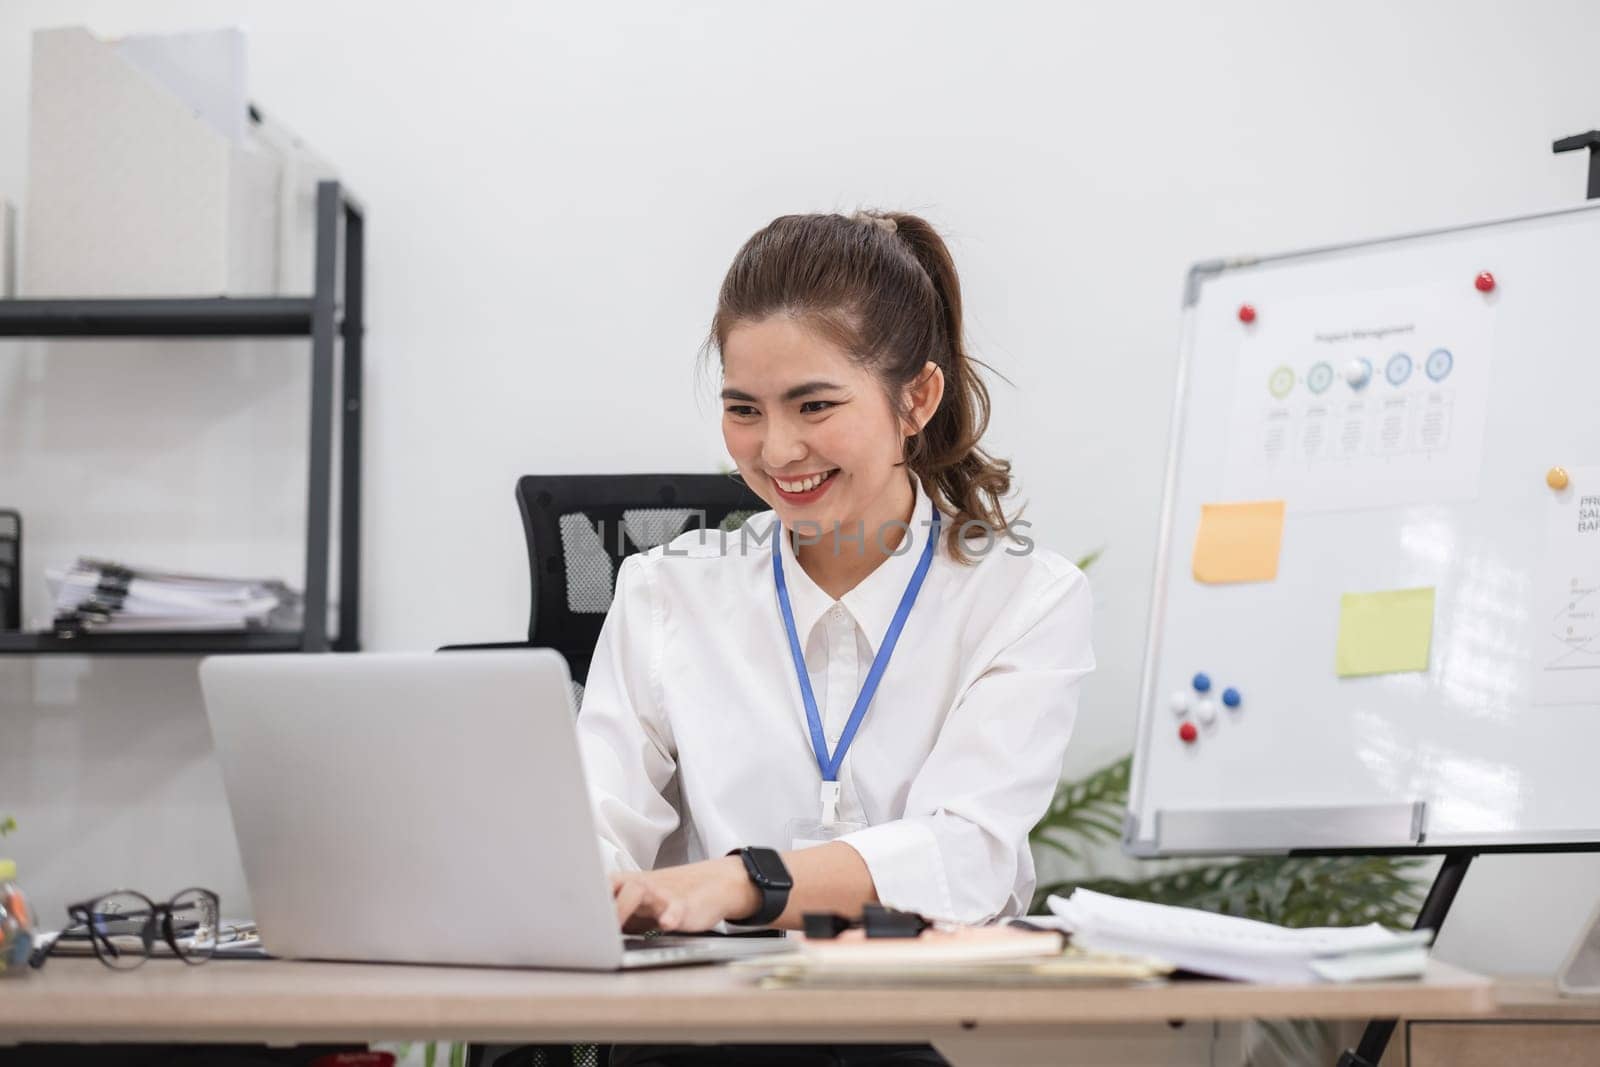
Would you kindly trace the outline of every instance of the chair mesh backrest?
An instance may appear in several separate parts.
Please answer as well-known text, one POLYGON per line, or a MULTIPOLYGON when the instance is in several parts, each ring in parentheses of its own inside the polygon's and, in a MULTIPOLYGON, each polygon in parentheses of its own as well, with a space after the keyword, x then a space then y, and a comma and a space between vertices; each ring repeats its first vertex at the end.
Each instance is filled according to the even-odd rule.
POLYGON ((613 599, 617 572, 625 556, 664 544, 685 531, 699 529, 735 529, 750 515, 767 508, 764 502, 745 486, 728 475, 527 475, 518 481, 517 493, 527 537, 533 591, 528 640, 563 652, 575 681, 582 684, 601 625, 613 599))
POLYGON ((586 513, 578 512, 559 515, 559 525, 567 586, 568 611, 575 613, 605 613, 609 608, 614 592, 615 564, 602 538, 619 537, 618 547, 627 546, 625 554, 649 549, 668 542, 696 522, 700 512, 690 508, 649 508, 624 510, 619 530, 607 531, 586 513))

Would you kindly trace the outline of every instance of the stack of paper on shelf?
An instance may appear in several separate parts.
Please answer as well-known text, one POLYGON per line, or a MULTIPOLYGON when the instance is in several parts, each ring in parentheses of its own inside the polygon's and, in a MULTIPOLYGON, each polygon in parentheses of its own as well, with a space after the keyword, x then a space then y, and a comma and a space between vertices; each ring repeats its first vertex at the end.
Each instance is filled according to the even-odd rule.
POLYGON ((303 598, 278 580, 206 576, 142 570, 82 557, 69 569, 47 569, 57 632, 65 635, 88 632, 240 631, 253 628, 292 629, 299 627, 303 598))
POLYGON ((1375 924, 1358 927, 1293 929, 1258 921, 1145 902, 1127 900, 1079 888, 1067 899, 1051 896, 1048 903, 1060 926, 1071 933, 1073 945, 1093 950, 1154 956, 1189 971, 1220 977, 1262 983, 1283 984, 1419 977, 1426 967, 1433 931, 1396 932, 1375 924))
POLYGON ((799 952, 774 958, 743 961, 739 966, 763 972, 763 985, 774 987, 835 987, 1004 985, 1008 986, 1126 984, 1159 978, 1172 968, 1156 961, 1063 948, 1064 940, 1058 931, 1032 931, 1006 927, 931 929, 914 938, 866 938, 859 930, 846 932, 835 939, 801 939, 799 952))

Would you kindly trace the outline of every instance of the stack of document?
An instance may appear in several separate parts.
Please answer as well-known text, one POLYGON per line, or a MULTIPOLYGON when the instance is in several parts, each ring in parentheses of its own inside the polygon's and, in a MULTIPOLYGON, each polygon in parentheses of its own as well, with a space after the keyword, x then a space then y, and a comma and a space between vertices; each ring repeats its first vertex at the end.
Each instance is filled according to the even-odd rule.
POLYGON ((1132 984, 1160 978, 1172 969, 1161 962, 1065 948, 1061 934, 1053 930, 1025 930, 1012 927, 935 928, 912 938, 864 938, 859 930, 846 932, 835 939, 801 939, 798 953, 739 962, 741 967, 759 972, 764 987, 852 988, 893 987, 1011 986, 1132 984))
POLYGON ((48 569, 46 575, 55 612, 55 632, 67 636, 85 632, 239 631, 253 628, 294 629, 299 626, 303 598, 280 581, 167 573, 138 569, 82 557, 69 569, 48 569))
POLYGON ((1395 932, 1373 923, 1363 927, 1291 929, 1264 922, 1139 901, 1131 901, 1079 888, 1067 899, 1052 895, 1047 901, 1060 927, 1070 932, 1073 945, 1094 950, 1159 957, 1182 969, 1223 978, 1273 984, 1332 982, 1418 977, 1425 971, 1433 931, 1395 932))

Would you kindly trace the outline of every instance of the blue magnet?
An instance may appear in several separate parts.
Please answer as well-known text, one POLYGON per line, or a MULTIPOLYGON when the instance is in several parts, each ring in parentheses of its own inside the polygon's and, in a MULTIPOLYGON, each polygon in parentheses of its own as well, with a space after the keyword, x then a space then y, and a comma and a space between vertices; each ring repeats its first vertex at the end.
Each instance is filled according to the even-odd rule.
POLYGON ((1231 687, 1224 690, 1222 697, 1222 701, 1224 705, 1230 708, 1237 708, 1240 704, 1242 699, 1238 691, 1231 687))
POLYGON ((1198 692, 1204 693, 1210 690, 1211 686, 1211 681, 1208 675, 1203 672, 1195 674, 1192 684, 1194 689, 1198 692))

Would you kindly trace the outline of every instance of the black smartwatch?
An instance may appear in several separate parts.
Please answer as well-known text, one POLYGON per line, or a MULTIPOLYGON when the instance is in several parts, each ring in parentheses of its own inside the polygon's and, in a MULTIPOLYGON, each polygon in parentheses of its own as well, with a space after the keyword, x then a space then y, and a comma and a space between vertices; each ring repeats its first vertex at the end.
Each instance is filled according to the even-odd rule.
POLYGON ((750 879, 761 895, 761 902, 757 910, 749 916, 727 919, 730 923, 743 926, 764 926, 776 921, 785 908, 794 883, 778 852, 770 848, 746 847, 727 854, 740 856, 750 879))

